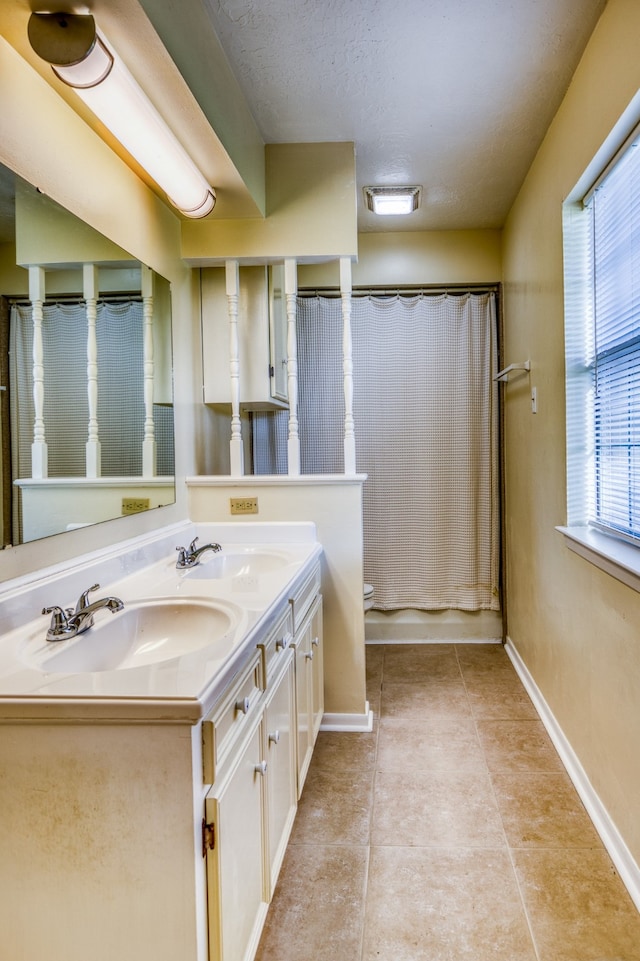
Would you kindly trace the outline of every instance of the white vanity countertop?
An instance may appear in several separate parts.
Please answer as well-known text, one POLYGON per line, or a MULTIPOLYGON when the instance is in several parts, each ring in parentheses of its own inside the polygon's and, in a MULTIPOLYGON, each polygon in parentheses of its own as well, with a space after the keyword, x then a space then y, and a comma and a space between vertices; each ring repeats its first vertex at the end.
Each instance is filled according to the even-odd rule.
POLYGON ((161 536, 146 539, 144 543, 130 542, 124 550, 76 564, 73 570, 64 570, 9 587, 0 596, 0 720, 100 721, 195 722, 210 709, 220 692, 252 653, 258 637, 278 615, 322 554, 313 524, 241 524, 189 524, 161 536), (52 672, 38 668, 39 659, 87 642, 104 621, 105 631, 121 614, 100 610, 95 616, 95 627, 67 641, 45 641, 50 617, 41 615, 42 606, 74 606, 80 593, 97 582, 102 586, 88 600, 114 595, 124 601, 124 611, 145 600, 174 598, 183 603, 190 599, 216 602, 231 614, 231 624, 221 643, 200 646, 188 653, 142 666, 75 673, 52 672), (222 552, 204 554, 198 568, 183 572, 176 570, 175 544, 187 545, 197 535, 199 547, 213 541, 222 544, 222 552), (208 565, 230 565, 222 577, 206 577, 208 565), (125 575, 112 581, 106 575, 125 570, 125 575), (252 554, 258 563, 254 571, 251 566, 252 554), (247 557, 248 564, 237 563, 247 557))

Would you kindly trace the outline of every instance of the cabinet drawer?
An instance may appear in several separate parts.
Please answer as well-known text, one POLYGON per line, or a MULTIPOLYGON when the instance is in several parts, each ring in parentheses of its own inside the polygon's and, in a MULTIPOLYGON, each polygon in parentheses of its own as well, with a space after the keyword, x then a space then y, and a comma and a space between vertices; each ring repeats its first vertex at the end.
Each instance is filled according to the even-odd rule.
POLYGON ((217 769, 223 762, 229 750, 240 734, 247 728, 261 697, 264 685, 261 652, 257 651, 251 661, 232 683, 228 692, 202 725, 203 749, 203 770, 205 783, 214 783, 217 769))
POLYGON ((287 608, 275 627, 264 641, 257 645, 262 654, 264 669, 264 676, 267 683, 286 659, 286 653, 293 641, 293 624, 292 611, 287 608))
POLYGON ((320 590, 321 585, 320 568, 319 563, 304 581, 291 599, 291 603, 293 615, 293 625, 294 633, 297 632, 312 602, 320 590))

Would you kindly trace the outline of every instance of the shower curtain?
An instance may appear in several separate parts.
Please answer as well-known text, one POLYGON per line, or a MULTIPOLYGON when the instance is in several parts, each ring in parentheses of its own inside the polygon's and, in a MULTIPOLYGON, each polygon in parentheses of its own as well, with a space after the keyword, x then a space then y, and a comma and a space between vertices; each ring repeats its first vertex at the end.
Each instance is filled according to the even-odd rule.
MULTIPOLYGON (((375 586, 376 608, 381 610, 418 609, 499 610, 499 529, 498 434, 496 316, 495 293, 457 295, 355 296, 352 303, 354 406, 358 471, 369 475, 364 487, 364 579, 375 586)), ((342 473, 344 408, 342 362, 342 318, 340 298, 298 297, 297 319, 301 461, 303 473, 342 473)), ((253 415, 254 469, 256 473, 286 473, 287 413, 253 415)))

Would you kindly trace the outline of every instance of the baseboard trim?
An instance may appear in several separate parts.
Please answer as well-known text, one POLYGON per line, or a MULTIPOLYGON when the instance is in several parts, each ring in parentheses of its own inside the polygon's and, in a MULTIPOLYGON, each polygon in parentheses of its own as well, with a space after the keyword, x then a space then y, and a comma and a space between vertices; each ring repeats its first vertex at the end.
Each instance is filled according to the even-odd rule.
POLYGON ((320 727, 320 731, 345 732, 358 732, 367 733, 373 731, 373 712, 369 707, 368 700, 365 704, 365 713, 359 714, 324 713, 320 727))
POLYGON ((640 868, 634 859, 610 816, 590 782, 578 758, 512 642, 511 638, 507 636, 505 646, 508 655, 559 755, 565 768, 625 886, 638 910, 640 911, 640 868))

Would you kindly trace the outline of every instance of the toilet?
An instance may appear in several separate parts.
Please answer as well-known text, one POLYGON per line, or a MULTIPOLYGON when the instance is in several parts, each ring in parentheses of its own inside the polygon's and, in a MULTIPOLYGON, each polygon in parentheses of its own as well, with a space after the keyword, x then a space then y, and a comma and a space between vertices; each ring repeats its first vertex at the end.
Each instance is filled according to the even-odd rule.
POLYGON ((373 606, 374 600, 374 589, 372 585, 364 583, 363 598, 364 596, 364 611, 365 613, 370 610, 373 606))

